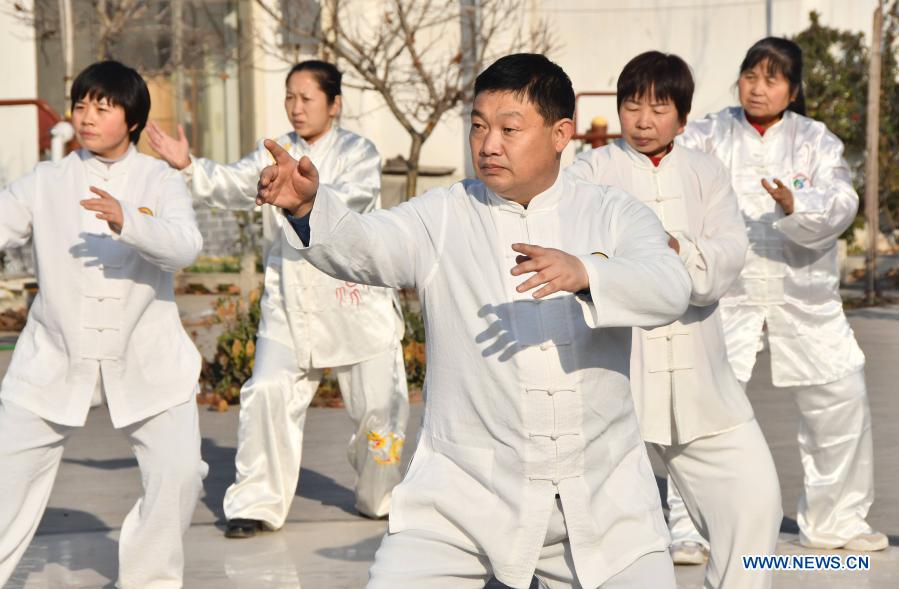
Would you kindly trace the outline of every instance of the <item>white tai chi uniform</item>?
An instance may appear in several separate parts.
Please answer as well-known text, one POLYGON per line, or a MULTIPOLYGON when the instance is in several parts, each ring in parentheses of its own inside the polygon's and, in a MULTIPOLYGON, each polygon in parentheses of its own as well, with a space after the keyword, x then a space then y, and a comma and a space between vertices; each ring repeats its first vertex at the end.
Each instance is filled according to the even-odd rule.
POLYGON ((782 517, 781 497, 774 463, 745 393, 729 365, 717 302, 740 274, 748 244, 744 225, 727 169, 711 155, 677 145, 657 165, 620 139, 607 146, 584 152, 566 171, 596 184, 615 186, 630 193, 653 209, 666 230, 679 241, 681 258, 692 279, 691 305, 683 317, 669 325, 652 329, 634 328, 631 362, 631 386, 644 440, 655 444, 670 474, 684 492, 689 513, 707 538, 713 538, 705 587, 746 588, 771 587, 771 571, 745 571, 742 566, 742 554, 773 554, 782 517))
MULTIPOLYGON (((873 500, 873 454, 870 415, 863 372, 864 358, 843 311, 839 290, 836 239, 854 220, 859 202, 843 155, 843 144, 823 124, 789 111, 762 135, 748 123, 741 108, 733 106, 687 126, 682 143, 713 154, 728 167, 748 231, 750 247, 742 275, 720 303, 729 359, 740 382, 748 382, 766 325, 774 387, 788 387, 801 411, 798 439, 805 480, 797 515, 802 544, 825 548, 840 547, 856 536, 872 532, 865 519, 873 500), (761 178, 779 178, 794 194, 794 212, 787 216, 760 184, 761 178)), ((690 529, 683 510, 672 507, 672 517, 680 528, 690 529)))
MULTIPOLYGON (((298 258, 293 248, 283 246, 279 231, 267 257, 261 319, 257 339, 253 377, 242 387, 235 483, 225 492, 224 511, 227 519, 245 518, 263 521, 272 530, 283 526, 296 491, 300 470, 304 423, 308 407, 326 368, 335 368, 343 399, 356 428, 348 447, 348 457, 357 474, 356 508, 364 514, 375 518, 388 514, 391 491, 401 478, 400 459, 409 409, 401 345, 403 326, 395 291, 332 279, 298 258)), ((340 128, 333 128, 311 146, 292 131, 276 140, 296 158, 307 155, 319 169, 320 179, 353 210, 364 212, 380 207, 380 157, 371 141, 340 128)), ((255 205, 256 188, 261 170, 273 161, 261 141, 255 151, 232 165, 223 165, 198 157, 184 170, 195 198, 225 209, 252 209, 255 205)))
MULTIPOLYGON (((388 534, 376 556, 369 588, 403 589, 476 587, 492 575, 516 589, 529 587, 533 574, 556 577, 556 587, 598 587, 650 553, 665 552, 643 562, 658 575, 657 587, 673 587, 666 529, 657 489, 633 409, 628 379, 631 325, 660 325, 683 315, 689 299, 689 278, 652 211, 618 189, 598 187, 560 174, 554 184, 524 207, 495 195, 479 181, 466 181, 429 192, 393 209, 361 215, 350 212, 327 186, 320 187, 310 219, 312 246, 298 253, 324 271, 347 280, 396 287, 416 287, 423 307, 428 362, 424 424, 410 468, 394 492, 388 534), (517 255, 510 246, 521 241, 557 248, 579 256, 588 270, 592 303, 562 291, 539 301, 515 288, 526 279, 509 274, 517 255), (549 527, 559 494, 565 521, 564 537, 556 537, 560 526, 549 527), (565 550, 563 565, 547 551, 565 550), (541 567, 553 559, 552 572, 541 567), (590 253, 604 251, 610 260, 590 253)), ((287 239, 302 249, 297 233, 286 226, 287 239)))
POLYGON ((113 425, 127 435, 140 467, 143 493, 121 526, 118 585, 123 588, 181 588, 183 565, 182 537, 189 525, 207 467, 200 459, 200 439, 195 399, 201 356, 182 327, 173 294, 173 272, 192 263, 203 246, 189 195, 181 177, 159 160, 139 154, 132 146, 123 158, 108 164, 81 149, 57 163, 43 163, 0 193, 0 250, 33 239, 39 289, 0 389, 0 557, 0 586, 7 581, 35 533, 49 498, 66 439, 77 428, 84 425, 95 388, 101 381, 113 425), (80 207, 79 200, 95 197, 88 187, 101 187, 120 201, 125 219, 119 236, 91 212, 80 207))

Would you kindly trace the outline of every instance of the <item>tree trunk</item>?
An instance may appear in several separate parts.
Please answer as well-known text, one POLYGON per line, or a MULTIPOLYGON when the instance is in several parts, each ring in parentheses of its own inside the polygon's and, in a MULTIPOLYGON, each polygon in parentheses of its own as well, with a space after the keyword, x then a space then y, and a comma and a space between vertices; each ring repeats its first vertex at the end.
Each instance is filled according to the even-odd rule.
POLYGON ((173 66, 173 94, 175 125, 184 124, 184 116, 185 78, 183 63, 183 37, 184 25, 183 12, 184 4, 183 0, 172 0, 171 7, 171 28, 172 36, 171 59, 173 66))
POLYGON ((417 195, 417 186, 419 171, 419 163, 423 141, 422 136, 413 134, 407 162, 406 189, 405 194, 405 200, 409 200, 413 197, 417 195))
POLYGON ((866 226, 868 238, 866 261, 866 304, 874 304, 879 291, 876 278, 877 268, 877 245, 879 233, 879 138, 880 116, 879 118, 881 71, 881 50, 883 27, 883 15, 882 2, 878 6, 874 13, 871 52, 871 60, 869 66, 867 117, 867 157, 865 171, 865 200, 866 226))
POLYGON ((73 18, 71 0, 59 0, 59 16, 61 35, 62 49, 64 68, 64 91, 66 104, 70 103, 74 68, 74 40, 73 18))

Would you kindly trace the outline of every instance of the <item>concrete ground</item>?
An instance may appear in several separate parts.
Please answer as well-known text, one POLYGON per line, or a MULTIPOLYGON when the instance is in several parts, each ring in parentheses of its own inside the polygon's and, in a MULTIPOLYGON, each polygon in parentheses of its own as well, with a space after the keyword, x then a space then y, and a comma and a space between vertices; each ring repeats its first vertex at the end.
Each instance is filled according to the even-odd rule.
MULTIPOLYGON (((364 587, 368 569, 387 524, 358 517, 353 508, 353 475, 345 459, 345 445, 351 430, 350 421, 341 409, 310 409, 300 483, 285 529, 250 540, 224 540, 221 529, 223 492, 233 479, 237 410, 221 413, 200 409, 204 459, 210 464, 210 474, 186 539, 186 588, 318 589, 346 589, 364 587)), ((45 589, 112 587, 117 571, 116 541, 121 522, 139 493, 139 473, 124 437, 112 429, 105 407, 92 411, 87 426, 73 436, 68 444, 53 494, 38 533, 6 588, 45 589)), ((899 445, 899 307, 852 310, 849 318, 868 359, 868 384, 874 423, 876 499, 868 521, 891 538, 889 550, 871 555, 870 570, 863 572, 776 572, 775 588, 899 588, 899 465, 895 458, 899 445)), ((772 449, 782 485, 785 517, 778 554, 817 553, 798 546, 795 523, 796 503, 802 480, 796 441, 797 412, 789 396, 771 387, 767 353, 761 354, 749 392, 758 419, 772 449)), ((702 587, 703 566, 677 567, 678 584, 682 589, 702 587)), ((195 317, 210 301, 200 297, 179 300, 186 312, 195 317)), ((15 334, 0 334, 0 374, 4 373, 11 354, 1 346, 15 341, 15 334)), ((410 457, 422 406, 414 405, 412 414, 406 458, 410 457)), ((664 484, 663 468, 650 450, 660 487, 664 484)), ((208 347, 214 334, 198 329, 202 347, 208 347)))

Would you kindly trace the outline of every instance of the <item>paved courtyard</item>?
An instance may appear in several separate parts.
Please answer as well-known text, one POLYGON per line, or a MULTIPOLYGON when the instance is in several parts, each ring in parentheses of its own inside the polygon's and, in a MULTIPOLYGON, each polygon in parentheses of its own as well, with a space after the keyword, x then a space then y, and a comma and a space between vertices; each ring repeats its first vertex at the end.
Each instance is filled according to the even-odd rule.
MULTIPOLYGON (((202 409, 203 456, 211 467, 204 492, 186 539, 186 587, 201 589, 252 588, 354 589, 364 586, 368 568, 387 524, 362 518, 353 511, 353 475, 345 459, 345 445, 352 427, 341 409, 312 409, 309 414, 300 485, 284 530, 263 534, 252 540, 225 540, 222 535, 222 497, 234 474, 237 410, 220 413, 202 409)), ((122 519, 135 500, 139 489, 139 474, 124 437, 112 429, 105 407, 92 410, 87 426, 70 439, 50 503, 36 537, 6 588, 43 589, 111 587, 116 576, 116 540, 122 519)), ((891 548, 872 555, 868 572, 782 572, 775 574, 775 588, 899 588, 899 403, 899 307, 855 310, 848 315, 868 359, 868 383, 874 423, 876 500, 868 521, 890 536, 891 548)), ((797 412, 789 396, 771 388, 767 354, 761 355, 749 394, 774 456, 782 485, 785 515, 778 554, 812 553, 797 544, 795 516, 801 476, 796 439, 797 412)), ((680 588, 700 588, 704 567, 677 567, 680 588)), ((421 412, 421 405, 414 405, 406 456, 410 458, 421 412)), ((0 349, 0 375, 6 370, 11 352, 0 349)), ((650 451, 660 485, 664 484, 664 474, 656 457, 650 451)), ((0 345, 14 342, 14 334, 0 334, 0 345)), ((207 304, 197 298, 185 306, 207 304)))

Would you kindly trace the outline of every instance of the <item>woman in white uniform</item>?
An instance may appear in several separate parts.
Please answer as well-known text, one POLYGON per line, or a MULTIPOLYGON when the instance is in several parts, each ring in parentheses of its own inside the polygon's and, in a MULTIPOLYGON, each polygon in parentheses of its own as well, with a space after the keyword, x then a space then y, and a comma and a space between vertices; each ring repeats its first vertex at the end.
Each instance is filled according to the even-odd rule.
MULTIPOLYGON (((751 47, 740 67, 738 86, 741 106, 724 109, 686 127, 682 144, 715 154, 729 169, 748 231, 750 247, 741 276, 720 303, 729 359, 739 380, 746 386, 765 335, 770 348, 773 385, 789 389, 801 413, 798 438, 805 483, 799 502, 797 518, 802 545, 814 548, 842 548, 859 551, 883 550, 888 544, 887 536, 871 529, 865 519, 873 500, 873 465, 871 423, 864 374, 864 358, 843 311, 839 290, 836 240, 854 219, 859 204, 843 154, 843 143, 821 123, 804 116, 801 50, 794 42, 768 37, 751 47)), ((672 508, 670 521, 674 543, 697 539, 681 502, 675 497, 668 497, 672 508)))
POLYGON ((682 132, 691 108, 694 85, 689 67, 680 57, 651 50, 630 60, 618 78, 617 97, 622 139, 584 153, 566 171, 591 183, 617 187, 635 196, 653 210, 671 237, 669 245, 678 252, 692 280, 691 304, 686 313, 672 324, 650 329, 634 328, 630 368, 631 388, 644 442, 653 443, 669 472, 683 490, 687 509, 706 539, 713 538, 704 586, 708 588, 763 589, 771 587, 772 571, 745 570, 742 565, 741 555, 774 553, 782 517, 782 501, 774 462, 746 395, 729 364, 717 302, 740 275, 748 244, 745 228, 727 170, 713 155, 674 144, 675 137, 682 132))
MULTIPOLYGON (((356 507, 364 515, 377 518, 387 516, 391 491, 401 478, 400 459, 408 413, 408 397, 400 342, 403 326, 394 290, 360 285, 330 278, 300 259, 293 248, 282 247, 280 233, 267 256, 261 322, 259 327, 253 376, 242 388, 235 483, 227 490, 224 502, 228 537, 249 537, 260 529, 278 529, 283 525, 298 485, 305 415, 325 368, 334 368, 347 409, 356 426, 349 444, 348 457, 357 474, 356 507)), ((362 213, 380 207, 380 156, 371 141, 336 126, 341 106, 341 73, 330 63, 312 60, 299 63, 289 71, 286 81, 285 111, 294 129, 276 140, 295 157, 309 156, 320 171, 322 180, 349 208, 362 213)), ((226 209, 253 209, 259 172, 272 161, 262 145, 238 162, 226 165, 192 156, 182 129, 177 140, 167 135, 154 122, 148 125, 149 144, 172 166, 182 170, 196 199, 226 209)))

